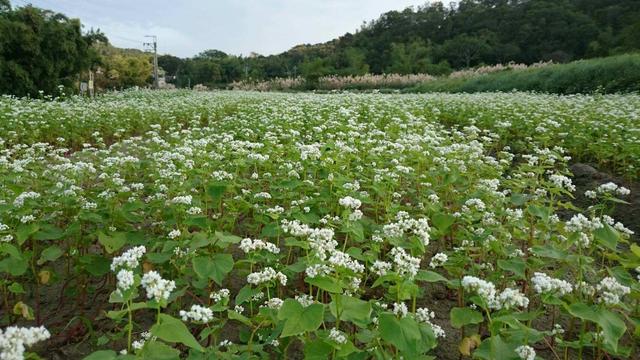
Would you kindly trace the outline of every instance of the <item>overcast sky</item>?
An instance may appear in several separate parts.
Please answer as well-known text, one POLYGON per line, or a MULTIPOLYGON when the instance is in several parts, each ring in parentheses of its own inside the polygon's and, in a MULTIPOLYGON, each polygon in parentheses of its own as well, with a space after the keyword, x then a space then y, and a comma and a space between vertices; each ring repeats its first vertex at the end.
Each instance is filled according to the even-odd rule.
POLYGON ((14 7, 31 3, 35 6, 51 9, 82 20, 86 31, 91 27, 100 28, 108 37, 113 44, 119 47, 141 48, 146 34, 158 35, 158 49, 160 53, 168 53, 182 57, 189 57, 207 49, 218 49, 231 54, 248 54, 253 51, 265 55, 282 52, 298 44, 325 42, 347 32, 355 32, 365 20, 369 21, 390 10, 401 10, 409 6, 423 5, 428 0, 101 0, 11 0, 14 7))

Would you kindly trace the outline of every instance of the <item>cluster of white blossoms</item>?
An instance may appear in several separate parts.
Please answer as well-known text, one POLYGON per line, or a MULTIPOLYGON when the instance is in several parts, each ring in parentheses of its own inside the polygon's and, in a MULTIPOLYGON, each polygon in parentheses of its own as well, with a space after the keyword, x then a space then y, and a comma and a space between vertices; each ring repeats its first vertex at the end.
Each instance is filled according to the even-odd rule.
POLYGON ((566 231, 571 232, 594 230, 603 227, 602 223, 599 218, 588 219, 584 215, 580 214, 575 214, 570 220, 565 223, 565 227, 566 231))
POLYGON ((330 331, 328 338, 338 344, 345 344, 347 341, 347 339, 343 332, 333 327, 330 331))
POLYGON ((159 302, 168 300, 171 293, 175 288, 175 282, 172 280, 167 280, 162 278, 158 272, 152 270, 144 274, 142 278, 141 284, 146 291, 148 299, 153 299, 159 302))
POLYGON ((431 321, 435 318, 435 313, 427 308, 417 308, 415 315, 415 319, 419 322, 424 323, 430 325, 437 339, 438 338, 442 338, 446 337, 446 334, 442 327, 436 324, 431 321))
POLYGON ((554 174, 550 175, 549 180, 556 186, 560 188, 562 188, 570 192, 574 192, 576 188, 575 185, 572 184, 572 180, 566 176, 557 174, 554 174))
POLYGON ((271 309, 278 310, 281 308, 284 302, 282 299, 275 297, 273 297, 265 302, 264 306, 271 309))
POLYGON ((505 288, 496 298, 494 302, 491 307, 498 310, 503 309, 518 308, 516 307, 523 308, 527 307, 529 303, 529 299, 518 289, 509 288, 505 288))
POLYGON ((197 215, 202 213, 202 209, 199 207, 193 206, 186 210, 186 213, 190 215, 197 215))
POLYGON ((393 263, 394 263, 396 272, 401 276, 408 275, 409 278, 412 278, 416 276, 420 268, 421 259, 410 255, 409 256, 403 248, 395 247, 390 251, 390 254, 393 258, 393 263))
POLYGON ((392 264, 388 262, 377 260, 371 265, 370 269, 371 271, 372 272, 379 276, 383 276, 387 274, 387 272, 391 270, 392 266, 392 264))
POLYGON ((393 303, 393 308, 392 312, 398 317, 402 318, 406 316, 408 312, 408 308, 406 304, 404 303, 393 303))
POLYGON ((254 194, 254 198, 259 199, 271 199, 272 197, 270 193, 266 192, 261 192, 254 194))
POLYGON ((265 250, 269 252, 275 254, 279 254, 280 250, 275 244, 258 239, 253 240, 249 238, 245 238, 240 243, 239 247, 243 252, 247 253, 258 250, 265 250))
POLYGON ((272 267, 267 267, 261 271, 252 273, 247 276, 247 283, 254 285, 258 285, 275 280, 279 281, 282 286, 286 286, 287 282, 287 276, 281 272, 276 272, 272 267))
POLYGON ((352 197, 351 196, 347 196, 339 199, 339 204, 344 207, 347 208, 354 210, 360 208, 362 204, 360 200, 352 197))
POLYGON ((117 273, 116 277, 117 281, 117 287, 120 294, 123 292, 121 291, 126 291, 133 287, 134 283, 134 272, 128 269, 122 269, 117 273))
POLYGON ((347 196, 339 199, 339 204, 344 207, 353 211, 349 215, 349 221, 357 221, 362 218, 363 214, 360 208, 362 204, 360 200, 349 196, 347 196))
POLYGON ((141 258, 146 252, 145 246, 138 246, 125 251, 122 255, 112 258, 111 270, 115 272, 119 267, 125 267, 131 269, 135 268, 139 266, 139 262, 141 258))
POLYGON ((147 341, 152 340, 152 341, 156 340, 156 337, 152 335, 149 331, 144 331, 146 332, 141 333, 141 337, 139 340, 133 341, 131 345, 133 349, 137 350, 141 350, 144 346, 147 341))
POLYGON ((564 280, 553 278, 544 273, 539 272, 535 272, 533 277, 531 279, 533 286, 534 290, 538 293, 553 293, 558 295, 563 296, 572 292, 574 287, 568 282, 564 280))
POLYGON ((297 146, 300 152, 301 160, 308 160, 306 159, 316 160, 320 158, 321 157, 321 153, 320 148, 322 145, 318 143, 314 143, 312 144, 307 144, 309 145, 301 144, 297 144, 297 146))
POLYGON ((396 222, 384 225, 383 228, 384 235, 390 238, 400 238, 406 233, 411 233, 420 238, 424 246, 428 246, 430 239, 429 230, 430 232, 430 227, 427 218, 414 219, 410 218, 409 214, 405 211, 401 211, 396 214, 396 222))
POLYGON ((435 255, 434 255, 431 260, 429 266, 432 268, 436 268, 441 266, 445 264, 448 260, 448 256, 444 253, 439 253, 435 255))
POLYGON ((630 194, 630 190, 624 187, 618 185, 612 182, 608 182, 599 186, 596 190, 599 193, 614 193, 620 196, 625 196, 630 194))
POLYGON ((17 208, 21 208, 24 204, 25 200, 30 199, 35 199, 40 198, 41 194, 36 192, 30 191, 31 192, 26 192, 22 193, 16 197, 13 203, 13 205, 17 208))
POLYGON ((182 232, 178 229, 174 229, 168 233, 168 238, 173 239, 180 237, 181 233, 182 232))
POLYGON ((473 276, 464 276, 462 280, 462 285, 465 290, 472 291, 479 295, 487 305, 489 308, 497 310, 518 307, 527 307, 529 303, 529 299, 517 289, 507 288, 498 294, 493 283, 473 276))
POLYGON ((476 198, 472 198, 467 200, 462 208, 462 212, 468 213, 472 207, 479 211, 484 211, 486 207, 485 203, 480 199, 476 198))
POLYGON ((307 307, 313 304, 315 301, 312 296, 311 296, 307 294, 303 294, 301 295, 297 295, 295 296, 295 300, 299 302, 303 307, 307 307))
POLYGON ((314 278, 320 276, 325 276, 330 274, 333 270, 333 269, 325 264, 313 264, 308 266, 305 270, 305 274, 310 278, 314 278))
POLYGON ((615 278, 611 277, 606 277, 596 286, 596 290, 599 292, 600 296, 598 300, 608 305, 615 305, 619 303, 622 297, 630 293, 631 289, 630 288, 619 283, 615 278))
POLYGON ((365 268, 361 263, 356 260, 351 258, 351 256, 346 253, 342 252, 343 251, 334 250, 329 257, 328 262, 335 267, 342 267, 346 269, 349 269, 355 272, 359 273, 364 272, 365 268))
POLYGON ((214 318, 213 311, 209 308, 199 305, 195 304, 191 306, 190 311, 180 310, 179 314, 183 321, 191 321, 205 324, 211 322, 214 318))
POLYGON ((172 204, 192 205, 192 201, 193 197, 190 195, 185 195, 183 196, 177 196, 171 199, 170 202, 172 204))
POLYGON ((37 218, 33 215, 25 215, 20 218, 20 222, 24 224, 34 221, 37 218))
POLYGON ((281 226, 284 232, 293 235, 291 236, 307 237, 310 248, 314 251, 314 255, 321 260, 326 260, 329 254, 335 251, 335 249, 338 245, 337 241, 334 238, 334 231, 330 228, 312 228, 305 224, 300 223, 298 220, 289 221, 283 218, 281 226))
POLYGON ((526 345, 518 346, 515 350, 517 355, 523 360, 535 360, 536 356, 536 353, 534 349, 530 346, 526 345))
POLYGON ((26 347, 31 346, 38 342, 46 340, 50 338, 50 333, 44 326, 27 328, 14 326, 10 326, 3 330, 0 328, 0 360, 20 360, 24 359, 24 352, 26 351, 26 347))
POLYGON ((221 289, 216 292, 210 294, 210 297, 213 301, 217 303, 225 299, 228 299, 230 295, 230 291, 228 289, 224 288, 222 289, 221 289))

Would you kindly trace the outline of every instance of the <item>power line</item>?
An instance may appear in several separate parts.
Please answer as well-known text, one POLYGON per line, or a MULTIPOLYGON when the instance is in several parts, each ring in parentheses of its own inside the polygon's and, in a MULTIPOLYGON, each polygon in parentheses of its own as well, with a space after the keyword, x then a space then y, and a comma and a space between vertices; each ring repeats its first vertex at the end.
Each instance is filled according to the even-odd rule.
POLYGON ((117 35, 109 35, 106 37, 115 38, 123 41, 127 41, 133 43, 140 44, 138 45, 144 44, 144 42, 139 40, 135 40, 130 38, 124 37, 117 35))
POLYGON ((144 43, 145 46, 150 46, 153 51, 154 56, 153 60, 154 72, 154 88, 157 89, 159 88, 158 69, 157 47, 157 36, 155 35, 145 35, 145 37, 150 38, 151 38, 153 42, 151 43, 144 43))

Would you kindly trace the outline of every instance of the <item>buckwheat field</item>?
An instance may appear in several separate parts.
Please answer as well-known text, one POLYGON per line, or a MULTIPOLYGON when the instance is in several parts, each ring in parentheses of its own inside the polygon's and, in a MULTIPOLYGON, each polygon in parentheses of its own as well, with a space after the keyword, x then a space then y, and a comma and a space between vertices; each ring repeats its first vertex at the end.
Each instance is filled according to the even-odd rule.
POLYGON ((93 359, 459 359, 637 359, 640 353, 640 268, 638 180, 640 176, 640 95, 561 96, 511 93, 404 95, 362 94, 289 94, 241 92, 127 91, 88 99, 40 100, 0 97, 0 322, 0 359, 93 359))

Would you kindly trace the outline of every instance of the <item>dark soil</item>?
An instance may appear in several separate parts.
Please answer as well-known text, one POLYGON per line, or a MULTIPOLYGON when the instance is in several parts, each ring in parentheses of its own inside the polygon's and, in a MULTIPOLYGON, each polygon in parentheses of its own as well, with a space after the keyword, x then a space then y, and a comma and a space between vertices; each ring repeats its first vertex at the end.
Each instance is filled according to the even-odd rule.
POLYGON ((617 204, 613 212, 612 216, 615 220, 620 222, 635 233, 632 237, 632 241, 640 244, 640 183, 628 181, 622 178, 611 175, 600 171, 592 165, 580 163, 570 165, 570 169, 574 175, 573 182, 576 188, 574 204, 584 209, 593 204, 591 199, 585 197, 584 192, 588 190, 593 190, 600 185, 608 182, 612 182, 620 186, 623 186, 631 190, 631 194, 621 198, 630 204, 617 204))

